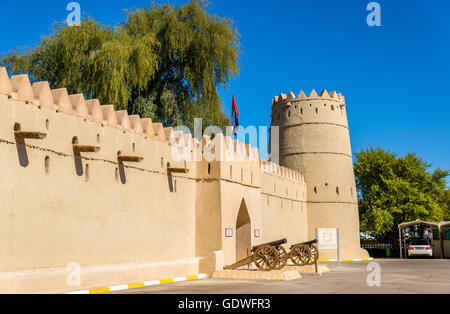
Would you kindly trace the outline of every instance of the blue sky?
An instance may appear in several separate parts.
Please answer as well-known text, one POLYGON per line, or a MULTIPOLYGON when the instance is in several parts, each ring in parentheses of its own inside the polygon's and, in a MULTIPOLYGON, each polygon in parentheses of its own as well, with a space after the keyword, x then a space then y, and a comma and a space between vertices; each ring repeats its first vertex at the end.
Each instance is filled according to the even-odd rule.
MULTIPOLYGON (((383 147, 396 153, 415 152, 434 165, 450 170, 450 57, 450 0, 389 0, 379 1, 382 11, 382 27, 369 28, 366 23, 368 0, 286 0, 282 1, 254 0, 213 0, 207 11, 220 16, 232 18, 241 35, 242 50, 240 75, 230 82, 228 90, 221 92, 226 110, 231 110, 231 93, 235 94, 240 113, 240 124, 245 125, 270 125, 271 101, 273 96, 291 91, 298 94, 302 88, 308 94, 314 88, 319 92, 323 89, 341 91, 346 97, 353 152, 370 145, 383 147)), ((57 0, 38 1, 2 0, 0 4, 1 11, 0 28, 2 32, 0 43, 0 53, 19 46, 32 45, 38 42, 41 34, 48 34, 53 21, 65 19, 68 13, 65 9, 69 1, 57 0)), ((80 0, 82 11, 105 24, 115 24, 125 18, 122 10, 149 6, 150 1, 131 0, 80 0)), ((171 1, 177 5, 185 1, 171 1)))

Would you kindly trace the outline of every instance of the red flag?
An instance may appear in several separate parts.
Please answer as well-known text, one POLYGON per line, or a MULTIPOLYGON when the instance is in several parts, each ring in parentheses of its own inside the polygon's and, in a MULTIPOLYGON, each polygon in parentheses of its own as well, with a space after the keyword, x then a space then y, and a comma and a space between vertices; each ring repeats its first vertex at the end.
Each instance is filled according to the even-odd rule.
POLYGON ((238 131, 239 125, 238 118, 239 114, 236 103, 234 95, 233 94, 232 101, 232 112, 231 121, 233 128, 233 134, 236 135, 238 131))
POLYGON ((237 116, 239 116, 239 113, 235 99, 234 95, 233 93, 232 99, 232 103, 235 113, 236 111, 237 116))

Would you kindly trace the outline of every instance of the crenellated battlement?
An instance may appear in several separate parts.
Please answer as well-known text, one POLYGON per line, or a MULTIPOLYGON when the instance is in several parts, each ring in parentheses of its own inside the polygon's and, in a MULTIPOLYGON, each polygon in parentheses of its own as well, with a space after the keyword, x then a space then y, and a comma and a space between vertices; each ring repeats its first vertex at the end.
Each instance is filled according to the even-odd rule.
MULTIPOLYGON (((98 99, 87 100, 82 94, 70 95, 66 88, 62 88, 51 90, 48 82, 38 82, 31 84, 28 75, 16 75, 9 78, 6 68, 0 68, 0 94, 7 95, 12 101, 22 101, 28 104, 32 104, 40 108, 43 107, 72 116, 77 119, 97 123, 103 127, 109 127, 122 131, 124 135, 140 135, 146 140, 150 139, 159 142, 178 148, 179 153, 178 158, 182 160, 232 162, 245 162, 250 163, 259 162, 260 171, 296 182, 304 182, 303 176, 299 173, 272 163, 260 160, 258 148, 254 148, 231 137, 218 134, 211 140, 210 136, 204 135, 201 142, 190 134, 186 134, 171 127, 165 127, 160 123, 153 123, 152 119, 142 118, 138 115, 128 115, 126 110, 115 110, 113 105, 101 105, 98 99)), ((290 93, 287 99, 291 99, 294 94, 290 93)), ((338 94, 332 93, 334 98, 338 94)), ((129 141, 134 141, 131 136, 129 141)))
POLYGON ((339 125, 347 128, 348 123, 347 119, 346 110, 345 97, 341 94, 334 91, 329 94, 325 89, 321 92, 320 96, 313 90, 308 98, 302 90, 297 98, 291 91, 288 95, 282 94, 274 98, 272 108, 272 126, 279 126, 283 128, 301 124, 306 125, 313 123, 327 123, 339 125))
POLYGON ((313 89, 308 98, 302 90, 297 97, 293 92, 289 92, 289 94, 280 94, 279 96, 275 96, 272 100, 272 105, 281 104, 285 104, 290 107, 291 102, 298 101, 316 100, 319 99, 330 100, 338 102, 341 106, 345 106, 345 98, 342 94, 335 91, 328 93, 327 90, 323 90, 319 96, 316 91, 313 89))
POLYGON ((258 148, 253 148, 248 144, 242 143, 235 139, 230 136, 225 136, 220 133, 215 136, 212 141, 209 136, 205 135, 203 137, 202 143, 202 147, 204 154, 207 159, 226 162, 237 161, 246 161, 255 162, 259 160, 259 152, 258 148))
POLYGON ((160 123, 153 123, 152 120, 147 118, 141 119, 139 115, 135 115, 129 116, 126 110, 116 111, 113 105, 101 105, 98 99, 86 100, 82 94, 69 95, 67 89, 63 88, 51 90, 48 82, 38 82, 31 84, 28 75, 16 75, 9 78, 5 68, 0 68, 0 94, 8 95, 10 99, 33 104, 40 107, 47 107, 51 109, 101 124, 103 126, 107 126, 119 129, 123 131, 142 135, 147 138, 171 144, 178 143, 182 140, 185 146, 190 148, 195 146, 194 139, 185 136, 180 132, 174 132, 172 128, 166 128, 160 123))
POLYGON ((116 111, 113 105, 101 105, 98 99, 86 100, 82 94, 69 95, 67 89, 63 88, 51 90, 48 82, 38 82, 31 84, 28 75, 14 75, 10 79, 5 68, 0 68, 0 94, 7 95, 10 99, 49 108, 58 112, 62 112, 86 120, 98 123, 102 126, 107 126, 121 130, 125 133, 141 135, 145 138, 184 148, 188 151, 201 150, 197 154, 197 160, 205 150, 216 155, 216 147, 222 147, 217 152, 221 156, 216 156, 217 160, 224 161, 230 160, 235 161, 259 161, 259 154, 258 149, 237 141, 228 136, 219 135, 212 141, 208 136, 204 136, 201 143, 190 134, 185 134, 180 131, 176 131, 171 127, 165 127, 160 123, 154 123, 150 118, 142 118, 138 115, 128 115, 126 110, 116 111))
POLYGON ((262 160, 260 160, 259 163, 261 172, 266 173, 272 174, 272 175, 289 180, 293 182, 300 183, 305 183, 303 174, 300 173, 285 167, 279 165, 273 162, 262 160))

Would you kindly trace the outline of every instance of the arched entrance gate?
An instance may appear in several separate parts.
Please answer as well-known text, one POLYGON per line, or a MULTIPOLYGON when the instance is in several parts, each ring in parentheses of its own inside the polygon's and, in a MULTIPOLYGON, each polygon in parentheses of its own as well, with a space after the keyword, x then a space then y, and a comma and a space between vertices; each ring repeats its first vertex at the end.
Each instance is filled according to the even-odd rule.
POLYGON ((239 211, 237 216, 236 225, 236 261, 242 260, 249 255, 251 248, 251 222, 250 218, 245 201, 242 200, 239 211))

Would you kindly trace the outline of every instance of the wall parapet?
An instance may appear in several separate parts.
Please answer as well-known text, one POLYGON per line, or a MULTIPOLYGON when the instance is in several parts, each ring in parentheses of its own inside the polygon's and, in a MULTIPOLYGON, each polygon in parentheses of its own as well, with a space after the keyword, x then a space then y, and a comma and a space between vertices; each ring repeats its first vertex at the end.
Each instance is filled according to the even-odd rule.
POLYGON ((156 140, 165 142, 174 141, 179 141, 182 139, 181 132, 172 134, 169 128, 164 128, 161 123, 153 123, 151 119, 142 119, 137 115, 129 116, 125 110, 115 111, 113 105, 101 105, 97 99, 86 100, 83 94, 69 95, 66 88, 63 88, 51 90, 48 82, 38 82, 31 84, 28 75, 16 75, 9 78, 5 68, 0 68, 0 94, 6 95, 14 100, 23 101, 39 106, 46 107, 105 125, 133 133, 139 133, 156 140))
POLYGON ((300 173, 285 167, 279 165, 273 162, 262 160, 260 160, 260 168, 261 172, 274 175, 291 181, 294 182, 301 183, 305 183, 303 174, 300 173))
POLYGON ((9 99, 20 101, 40 107, 45 107, 77 117, 121 130, 125 133, 139 134, 147 138, 166 143, 170 145, 175 145, 184 151, 196 152, 197 162, 200 153, 212 153, 217 161, 259 161, 259 150, 247 144, 241 143, 229 136, 217 135, 213 140, 207 135, 203 136, 201 142, 190 134, 186 134, 171 127, 164 127, 162 123, 154 123, 150 118, 142 118, 138 115, 129 115, 125 109, 116 111, 113 105, 101 105, 98 99, 85 99, 83 94, 69 95, 66 87, 52 90, 48 82, 38 82, 31 84, 28 74, 16 75, 9 78, 6 68, 0 66, 0 95, 7 95, 9 99))
POLYGON ((328 93, 327 90, 323 90, 319 96, 316 91, 313 89, 309 97, 303 91, 301 91, 297 97, 292 91, 287 95, 282 93, 278 96, 275 96, 272 100, 272 105, 281 104, 285 104, 289 107, 293 101, 316 100, 316 99, 333 100, 341 104, 341 106, 345 106, 345 98, 342 94, 335 91, 328 93))

